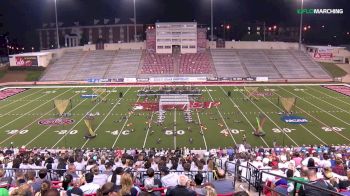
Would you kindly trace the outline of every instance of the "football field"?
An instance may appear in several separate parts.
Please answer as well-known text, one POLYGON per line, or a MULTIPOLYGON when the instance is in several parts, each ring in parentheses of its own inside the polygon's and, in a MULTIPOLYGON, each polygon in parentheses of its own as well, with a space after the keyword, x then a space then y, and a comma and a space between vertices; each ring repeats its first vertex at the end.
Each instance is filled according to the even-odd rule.
MULTIPOLYGON (((288 145, 299 146, 305 144, 350 144, 350 97, 319 85, 268 85, 266 86, 258 86, 259 97, 249 100, 245 88, 241 86, 201 86, 202 94, 197 102, 220 103, 216 106, 192 109, 192 118, 194 122, 190 123, 185 121, 184 111, 177 109, 166 110, 164 124, 157 125, 156 120, 158 115, 156 111, 148 111, 140 109, 135 110, 134 103, 144 101, 144 97, 138 97, 136 93, 144 87, 102 87, 108 90, 102 95, 106 101, 95 101, 82 95, 93 95, 92 87, 86 86, 57 86, 28 88, 24 91, 0 101, 0 146, 17 146, 57 148, 67 147, 76 148, 148 148, 152 147, 163 148, 185 147, 200 149, 206 149, 230 146, 241 143, 245 134, 247 142, 253 146, 272 147, 274 142, 280 145, 288 145), (282 120, 284 109, 279 97, 292 97, 297 99, 292 109, 291 120, 299 119, 301 123, 292 123, 282 120), (54 105, 54 101, 63 99, 71 101, 65 112, 69 115, 60 118, 54 105), (87 114, 92 114, 94 118, 92 127, 97 135, 94 139, 84 139, 88 129, 84 120, 87 114), (262 137, 256 137, 251 133, 257 128, 259 123, 266 135, 262 137)), ((160 87, 150 87, 155 90, 160 87)), ((158 101, 152 99, 148 101, 158 101)))

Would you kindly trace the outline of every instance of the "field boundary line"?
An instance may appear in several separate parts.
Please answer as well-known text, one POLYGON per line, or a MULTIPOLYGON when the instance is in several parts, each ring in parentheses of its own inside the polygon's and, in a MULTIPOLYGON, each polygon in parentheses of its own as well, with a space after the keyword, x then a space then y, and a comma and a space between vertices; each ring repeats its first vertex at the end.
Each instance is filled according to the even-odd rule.
POLYGON ((0 115, 0 118, 7 115, 8 114, 21 108, 28 105, 33 102, 39 99, 40 98, 44 97, 45 96, 49 95, 50 94, 46 94, 42 95, 33 100, 30 101, 20 106, 15 108, 15 109, 9 111, 4 114, 0 115))
POLYGON ((143 145, 143 148, 145 148, 145 146, 148 136, 149 131, 152 123, 153 117, 155 112, 153 111, 152 110, 151 120, 150 118, 150 123, 148 123, 148 126, 145 138, 143 145))
MULTIPOLYGON (((322 101, 323 102, 325 102, 331 106, 332 106, 341 110, 345 112, 346 113, 350 114, 350 112, 347 111, 337 106, 332 104, 317 97, 307 92, 303 92, 303 93, 307 93, 307 94, 311 95, 311 97, 315 98, 322 101)), ((339 101, 343 101, 342 100, 335 98, 333 98, 339 101)), ((322 92, 318 91, 321 93, 324 93, 322 92)), ((334 97, 328 96, 332 98, 334 97)), ((347 104, 349 103, 343 102, 347 104)))
MULTIPOLYGON (((341 119, 336 116, 335 116, 332 114, 323 109, 312 103, 311 103, 308 101, 298 96, 293 93, 292 93, 289 91, 287 92, 289 92, 295 96, 309 103, 315 107, 323 111, 327 114, 337 119, 347 125, 350 125, 350 124, 341 119)), ((283 87, 282 89, 284 89, 283 87)))
MULTIPOLYGON (((87 115, 84 115, 71 129, 70 128, 68 132, 67 130, 67 133, 62 136, 51 148, 53 148, 65 137, 81 122, 85 117, 87 115)), ((91 112, 91 111, 97 107, 101 102, 99 102, 93 106, 87 113, 91 112)), ((107 94, 104 98, 105 98, 111 94, 111 92, 107 94)))
MULTIPOLYGON (((330 126, 329 126, 323 122, 307 112, 301 108, 297 106, 295 106, 299 109, 322 124, 327 127, 330 128, 330 126)), ((306 100, 301 98, 293 93, 292 93, 289 91, 285 89, 281 88, 283 90, 297 97, 303 101, 309 104, 309 105, 313 105, 312 106, 322 110, 322 109, 306 100)), ((336 133, 341 136, 345 139, 349 141, 350 141, 350 139, 340 133, 336 131, 333 131, 336 133)), ((330 113, 327 113, 324 109, 323 111, 328 114, 330 113)))
MULTIPOLYGON (((37 118, 29 124, 24 127, 18 131, 21 131, 32 125, 32 124, 36 122, 41 118, 45 116, 54 110, 56 109, 54 108, 50 110, 49 111, 42 115, 38 118, 37 118)), ((9 139, 15 136, 16 135, 18 134, 14 134, 12 135, 1 142, 0 143, 1 144, 2 144, 9 139)), ((70 99, 73 97, 77 95, 76 93, 75 95, 71 96, 70 99)), ((49 127, 51 127, 50 125, 49 127)), ((46 132, 46 129, 45 130, 46 132)))
MULTIPOLYGON (((25 98, 29 96, 34 95, 38 93, 43 90, 45 89, 42 89, 36 92, 30 93, 30 94, 23 97, 17 100, 11 102, 1 107, 0 108, 1 109, 2 109, 12 104, 24 99, 25 98)), ((20 95, 20 93, 15 95, 13 96, 20 95)), ((6 101, 6 99, 2 100, 0 101, 6 101)))
MULTIPOLYGON (((216 107, 217 111, 218 111, 220 116, 224 123, 226 127, 226 128, 230 134, 231 137, 234 143, 237 144, 228 126, 221 113, 218 107, 216 107)), ((210 92, 207 87, 206 85, 205 87, 206 91, 209 95, 212 101, 214 102, 214 100, 210 92)))
MULTIPOLYGON (((325 142, 320 138, 316 135, 303 125, 301 124, 299 125, 302 127, 311 134, 317 139, 324 144, 328 144, 325 142)), ((264 97, 266 100, 267 100, 273 105, 281 111, 284 112, 284 110, 280 107, 274 103, 264 97)), ((274 92, 273 93, 275 94, 279 96, 280 96, 280 95, 274 92)), ((286 134, 286 133, 284 130, 283 132, 286 134)))
POLYGON ((27 114, 30 113, 35 110, 43 106, 44 105, 45 105, 56 98, 62 95, 63 94, 64 94, 70 90, 72 89, 70 87, 68 90, 56 96, 50 100, 44 103, 37 107, 36 107, 33 109, 25 113, 21 116, 19 116, 19 117, 15 119, 0 127, 0 129, 4 128, 5 127, 13 122, 18 120, 19 119, 23 117, 27 114))
MULTIPOLYGON (((246 116, 239 107, 232 99, 230 96, 229 99, 234 106, 237 106, 237 108, 239 111, 243 116, 248 123, 253 129, 254 130, 255 128, 246 116)), ((260 137, 258 138, 262 138, 261 139, 265 145, 269 148, 269 146, 265 140, 264 138, 260 137)), ((221 90, 225 93, 224 89, 220 86, 221 90)))
POLYGON ((208 149, 205 137, 203 129, 201 125, 201 122, 198 111, 196 108, 196 112, 198 120, 200 127, 200 131, 201 129, 203 140, 205 145, 205 149, 208 150, 208 149))
MULTIPOLYGON (((50 126, 43 131, 30 141, 26 144, 24 145, 26 146, 30 144, 39 137, 46 132, 49 128, 53 127, 54 126, 50 126)), ((85 99, 81 101, 72 108, 68 111, 72 111, 77 107, 87 100, 88 99, 85 99)), ((73 97, 77 95, 79 94, 74 95, 73 97)))
MULTIPOLYGON (((101 126, 111 113, 117 106, 121 101, 124 98, 119 98, 119 99, 110 110, 104 118, 99 124, 96 128, 95 131, 95 135, 98 130, 100 126, 101 126)), ((88 138, 85 142, 81 148, 85 147, 85 146, 90 140, 90 138, 88 138)), ((130 86, 124 94, 124 96, 127 94, 131 87, 130 86)))
MULTIPOLYGON (((307 87, 305 87, 312 90, 323 94, 331 98, 335 99, 344 103, 348 105, 350 105, 350 103, 347 102, 340 99, 336 97, 333 97, 324 92, 320 91, 321 90, 314 89, 307 87)), ((345 98, 350 98, 349 96, 343 95, 337 92, 333 91, 331 91, 341 95, 347 97, 345 98)))
MULTIPOLYGON (((244 97, 247 97, 254 106, 259 109, 259 111, 265 115, 276 127, 282 131, 284 130, 278 125, 267 115, 266 114, 259 106, 246 96, 243 92, 239 91, 244 97)), ((287 134, 286 135, 296 146, 300 146, 287 134)), ((237 89, 237 87, 234 88, 237 89)))
MULTIPOLYGON (((132 113, 131 111, 128 117, 122 127, 119 133, 118 134, 118 135, 114 142, 112 146, 113 149, 115 145, 119 138, 122 133, 125 126, 129 120, 132 114, 133 114, 133 110, 132 113)), ((140 96, 139 96, 136 102, 138 102, 140 98, 140 96)))

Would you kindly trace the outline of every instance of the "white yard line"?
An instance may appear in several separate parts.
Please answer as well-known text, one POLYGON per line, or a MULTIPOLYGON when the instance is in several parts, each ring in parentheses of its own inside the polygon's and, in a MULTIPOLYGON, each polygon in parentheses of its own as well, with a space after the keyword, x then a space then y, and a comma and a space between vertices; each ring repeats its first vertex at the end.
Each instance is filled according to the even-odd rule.
MULTIPOLYGON (((119 100, 114 105, 108 113, 96 128, 95 130, 95 134, 97 132, 99 128, 105 121, 111 113, 120 102, 123 98, 119 98, 119 100)), ((89 139, 87 139, 81 148, 84 148, 86 144, 90 141, 90 137, 89 139)), ((124 94, 124 96, 127 94, 131 87, 130 86, 124 94)))
MULTIPOLYGON (((226 127, 226 128, 235 144, 237 144, 231 132, 229 127, 228 126, 221 113, 219 109, 218 108, 217 106, 216 108, 218 112, 226 127)), ((210 97, 213 102, 214 102, 214 100, 211 94, 205 85, 205 88, 210 97)))
MULTIPOLYGON (((313 118, 320 123, 329 128, 332 127, 326 124, 322 121, 318 119, 312 115, 301 108, 297 106, 296 106, 297 108, 307 114, 311 117, 313 118)), ((316 106, 309 102, 304 99, 301 98, 287 90, 283 89, 281 89, 289 93, 302 100, 315 107, 317 107, 317 108, 322 110, 322 109, 316 106)), ((340 133, 331 129, 331 130, 342 137, 348 141, 350 141, 350 139, 346 137, 340 133)), ((327 111, 323 110, 323 112, 327 113, 327 111)))
MULTIPOLYGON (((307 88, 312 90, 315 91, 316 91, 325 95, 328 97, 335 99, 345 104, 350 105, 350 103, 349 103, 334 96, 334 97, 329 95, 326 93, 319 90, 307 87, 307 88)), ((337 92, 335 91, 333 91, 330 89, 326 89, 332 91, 332 92, 336 92, 336 93, 341 94, 337 92)), ((347 98, 349 97, 345 97, 343 98, 347 98)), ((346 96, 345 94, 344 96, 346 96)))
MULTIPOLYGON (((311 134, 317 139, 324 144, 328 144, 325 142, 316 135, 303 125, 301 124, 299 125, 302 127, 311 134)), ((284 112, 284 110, 280 107, 274 103, 272 102, 268 99, 265 98, 267 97, 262 96, 268 101, 282 112, 284 112)), ((283 130, 284 134, 288 134, 284 131, 283 130)), ((277 93, 273 92, 274 93, 279 96, 277 93)))
POLYGON ((30 104, 31 103, 41 98, 42 97, 49 95, 50 94, 46 94, 39 96, 39 97, 24 104, 19 106, 20 107, 17 107, 10 111, 4 114, 0 115, 0 117, 2 117, 10 113, 23 107, 30 104))
MULTIPOLYGON (((56 109, 54 108, 52 109, 46 113, 42 115, 38 118, 32 121, 32 122, 21 129, 18 131, 21 131, 25 129, 33 124, 43 117, 45 116, 54 110, 56 109)), ((8 140, 9 139, 10 139, 16 135, 18 134, 14 134, 4 140, 0 143, 1 144, 8 140)), ((74 95, 70 98, 70 99, 75 96, 78 94, 74 95)), ((45 132, 47 129, 44 130, 44 131, 45 132)), ((41 132, 40 135, 42 134, 41 132)), ((49 127, 51 127, 50 125, 49 127)))
MULTIPOLYGON (((130 112, 129 116, 128 117, 122 127, 122 128, 118 134, 118 135, 114 142, 112 146, 113 149, 120 136, 123 131, 123 130, 125 127, 128 121, 133 113, 134 112, 130 112)), ((138 102, 140 98, 139 96, 136 102, 138 102)))
POLYGON ((148 123, 148 126, 145 138, 143 145, 143 148, 145 148, 145 146, 148 136, 150 128, 152 123, 153 117, 155 112, 153 111, 151 116, 150 123, 148 123))
MULTIPOLYGON (((66 137, 80 122, 85 119, 85 114, 76 124, 61 137, 51 148, 54 148, 61 140, 62 142, 62 139, 66 137)), ((95 106, 91 108, 87 113, 89 113, 98 106, 101 102, 98 102, 98 103, 94 105, 95 106)), ((105 98, 111 94, 111 92, 107 94, 104 98, 105 98)))
MULTIPOLYGON (((255 128, 252 124, 244 114, 237 104, 233 101, 231 97, 229 99, 234 106, 237 106, 237 108, 239 111, 243 116, 248 123, 254 131, 255 129, 255 128)), ((269 146, 263 137, 259 137, 268 148, 269 148, 269 146)), ((225 93, 224 89, 220 86, 221 90, 225 93)))
POLYGON ((305 93, 306 93, 314 98, 315 98, 325 103, 326 103, 331 106, 335 108, 337 108, 342 111, 346 113, 350 114, 350 112, 339 107, 330 103, 331 102, 324 101, 324 100, 319 98, 319 97, 313 95, 305 91, 302 92, 305 93))
POLYGON ((201 125, 201 121, 197 110, 196 112, 197 116, 199 125, 200 125, 200 129, 202 133, 203 140, 205 145, 205 149, 208 150, 207 144, 206 141, 204 134, 204 133, 203 129, 201 125))
MULTIPOLYGON (((250 100, 250 101, 256 108, 260 110, 260 112, 264 114, 276 127, 282 131, 284 130, 279 126, 267 115, 266 114, 258 105, 247 97, 244 93, 240 91, 242 95, 246 97, 246 98, 250 100)), ((288 134, 285 134, 297 147, 298 145, 288 134)), ((235 89, 237 89, 236 86, 235 89)))
POLYGON ((317 108, 322 111, 323 111, 329 115, 337 119, 345 124, 350 125, 350 124, 341 119, 334 115, 321 108, 314 104, 306 100, 301 97, 300 97, 289 91, 284 89, 285 88, 279 87, 280 88, 286 91, 302 100, 303 100, 313 106, 317 108))
POLYGON ((66 91, 65 91, 62 93, 56 96, 50 100, 38 106, 27 112, 21 116, 19 116, 19 117, 15 119, 0 127, 0 129, 4 128, 5 127, 13 122, 14 122, 28 114, 37 109, 43 106, 44 105, 45 105, 51 101, 55 99, 65 93, 69 91, 70 90, 72 89, 70 88, 66 91))
MULTIPOLYGON (((4 107, 10 106, 10 105, 19 101, 24 100, 24 98, 28 97, 29 96, 34 95, 42 91, 43 90, 45 89, 42 89, 38 91, 35 91, 19 99, 17 99, 13 101, 12 101, 9 103, 1 107, 0 108, 1 109, 6 108, 4 107)), ((12 96, 15 96, 20 95, 22 93, 27 92, 25 91, 18 94, 12 96)), ((5 101, 5 102, 8 100, 4 99, 6 100, 2 100, 0 101, 5 101)))
MULTIPOLYGON (((49 126, 49 127, 45 129, 46 130, 40 132, 40 134, 39 134, 34 138, 31 140, 26 144, 24 145, 27 146, 30 144, 39 137, 52 127, 53 126, 49 126)), ((87 100, 88 99, 83 99, 85 100, 81 101, 76 105, 67 112, 70 112, 74 110, 74 109, 87 100)), ((78 94, 74 95, 73 97, 77 95, 80 95, 78 94)))

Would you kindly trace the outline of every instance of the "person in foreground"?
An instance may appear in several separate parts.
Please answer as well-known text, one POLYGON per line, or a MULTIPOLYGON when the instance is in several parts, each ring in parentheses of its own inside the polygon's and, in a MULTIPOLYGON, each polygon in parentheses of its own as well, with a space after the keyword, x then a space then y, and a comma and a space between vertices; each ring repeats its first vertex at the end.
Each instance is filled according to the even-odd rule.
POLYGON ((179 175, 178 180, 178 185, 171 189, 168 189, 166 196, 196 196, 196 192, 192 190, 188 189, 189 181, 188 177, 184 175, 179 175))
POLYGON ((217 193, 217 194, 221 194, 234 193, 234 186, 232 181, 225 179, 226 175, 225 171, 221 169, 218 169, 217 171, 217 175, 218 179, 212 182, 213 185, 217 193))

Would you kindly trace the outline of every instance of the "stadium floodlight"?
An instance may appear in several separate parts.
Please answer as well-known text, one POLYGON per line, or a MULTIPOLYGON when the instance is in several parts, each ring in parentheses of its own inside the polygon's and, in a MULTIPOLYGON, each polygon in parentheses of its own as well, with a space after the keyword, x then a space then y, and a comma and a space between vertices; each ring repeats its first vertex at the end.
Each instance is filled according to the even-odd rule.
MULTIPOLYGON (((303 13, 300 13, 300 21, 299 36, 299 50, 301 50, 302 38, 302 34, 303 28, 302 30, 303 26, 303 13)), ((304 4, 304 0, 301 0, 301 10, 303 10, 304 4)))
POLYGON ((55 6, 55 13, 56 27, 56 32, 57 46, 58 50, 60 48, 59 37, 58 25, 58 21, 57 6, 57 0, 54 0, 55 6))

